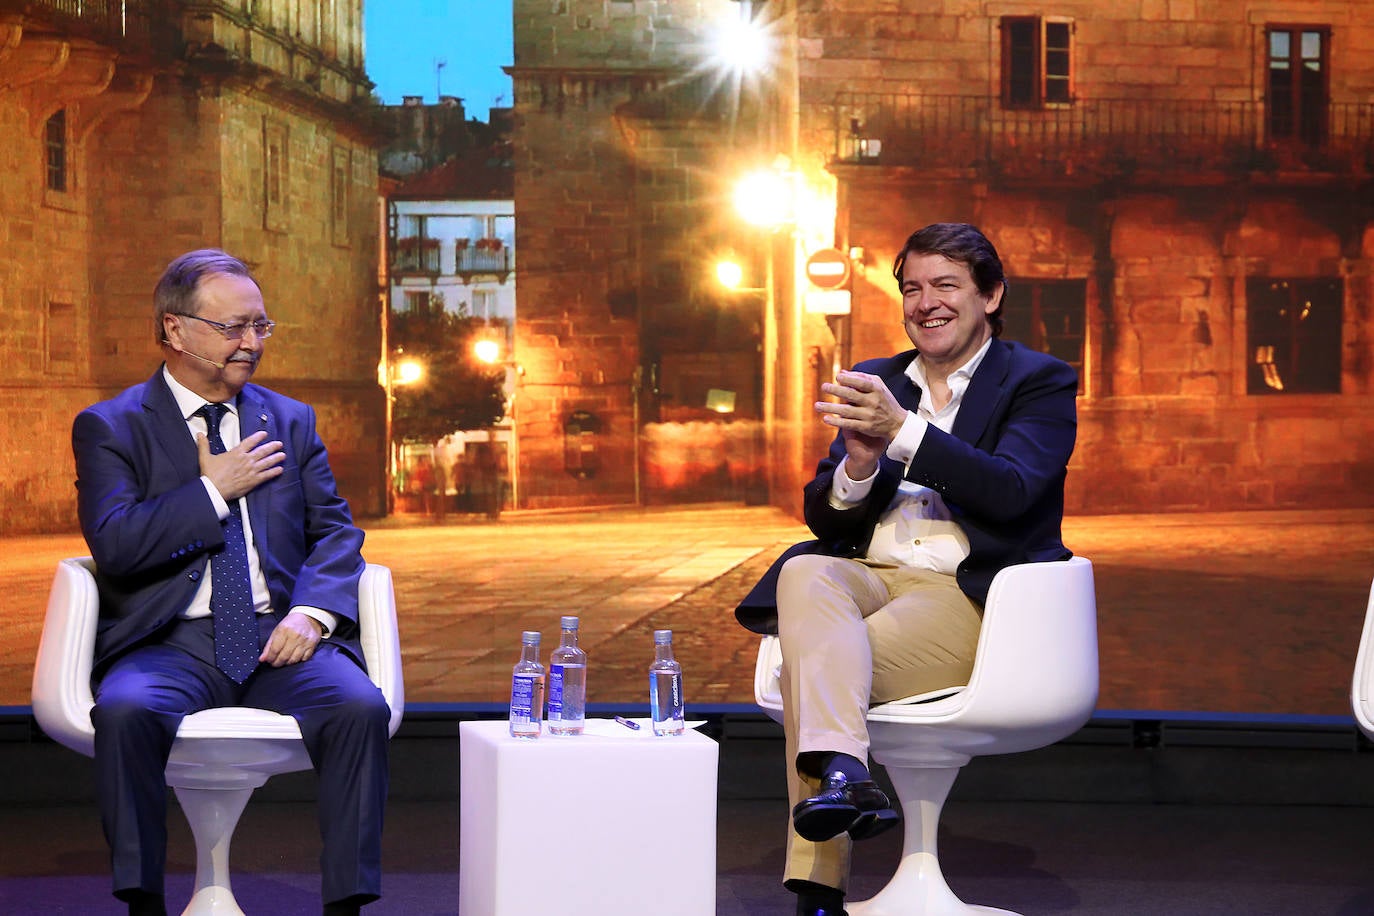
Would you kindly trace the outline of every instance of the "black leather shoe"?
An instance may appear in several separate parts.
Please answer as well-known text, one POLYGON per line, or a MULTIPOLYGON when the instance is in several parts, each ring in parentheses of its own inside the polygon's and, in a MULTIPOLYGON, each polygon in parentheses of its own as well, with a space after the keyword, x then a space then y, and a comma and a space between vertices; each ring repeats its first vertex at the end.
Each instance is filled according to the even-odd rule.
POLYGON ((844 893, 838 889, 804 879, 792 879, 784 880, 784 886, 797 895, 796 916, 847 916, 847 912, 844 908, 844 893))
POLYGON ((869 839, 900 823, 900 815, 883 791, 871 780, 850 781, 844 773, 836 771, 826 775, 822 780, 820 793, 797 804, 793 810, 794 829, 802 838, 815 842, 828 840, 847 832, 855 840, 869 839))
POLYGON ((129 916, 167 916, 165 905, 165 899, 163 895, 146 892, 139 889, 132 889, 116 895, 127 902, 129 916))

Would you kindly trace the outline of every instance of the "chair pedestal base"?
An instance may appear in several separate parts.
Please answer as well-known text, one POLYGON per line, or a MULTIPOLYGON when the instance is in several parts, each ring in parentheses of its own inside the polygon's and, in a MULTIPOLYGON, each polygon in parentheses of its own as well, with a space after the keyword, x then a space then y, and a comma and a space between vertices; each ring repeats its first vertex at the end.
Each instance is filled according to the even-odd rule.
POLYGON ((197 858, 195 890, 182 916, 244 916, 233 895, 230 884, 229 853, 234 831, 245 806, 253 792, 253 787, 230 789, 189 788, 177 786, 175 792, 194 836, 197 858))
POLYGON ((1018 916, 1010 911, 964 903, 948 887, 939 864, 936 841, 940 815, 949 791, 959 771, 959 767, 912 767, 888 766, 887 770, 901 804, 905 830, 902 859, 894 876, 878 894, 868 900, 845 904, 850 916, 972 916, 976 914, 1000 914, 1018 916))

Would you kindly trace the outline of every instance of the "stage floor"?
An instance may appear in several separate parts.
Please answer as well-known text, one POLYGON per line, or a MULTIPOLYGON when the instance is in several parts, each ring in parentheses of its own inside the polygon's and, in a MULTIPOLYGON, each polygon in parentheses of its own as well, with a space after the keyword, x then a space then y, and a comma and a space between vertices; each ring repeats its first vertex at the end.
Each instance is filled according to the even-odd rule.
MULTIPOLYGON (((1374 747, 1350 726, 1249 727, 1213 723, 1096 719, 1064 742, 1028 753, 975 758, 960 774, 944 812, 938 841, 948 883, 966 900, 1034 916, 1063 913, 1090 916, 1368 916, 1374 913, 1374 747)), ((91 761, 42 738, 24 716, 0 719, 0 914, 116 914, 123 910, 109 895, 107 855, 95 807, 91 761)), ((369 916, 434 916, 457 913, 461 795, 459 716, 431 713, 408 719, 392 743, 391 785, 384 836, 384 899, 364 911, 369 916)), ((757 713, 709 716, 703 731, 720 742, 717 818, 717 916, 793 916, 794 899, 780 885, 787 814, 781 729, 757 713)), ((235 892, 249 915, 292 916, 319 912, 313 773, 278 776, 255 793, 236 834, 231 857, 235 892)), ((855 846, 853 898, 877 892, 901 856, 898 830, 855 846)), ((189 831, 173 800, 169 820, 168 902, 179 908, 191 892, 195 857, 189 831)), ((613 805, 613 786, 575 786, 572 791, 604 794, 613 805)))
MULTIPOLYGON (((951 802, 939 838, 947 882, 965 901, 1008 908, 1030 916, 1064 913, 1086 916, 1368 916, 1374 909, 1374 809, 1360 808, 951 802)), ((0 913, 115 915, 124 910, 110 895, 106 855, 96 815, 91 807, 9 807, 0 816, 7 848, 0 860, 0 913)), ((246 811, 233 847, 234 890, 246 913, 286 916, 319 912, 316 832, 310 802, 252 803, 246 811)), ((457 913, 458 805, 410 800, 390 805, 385 836, 385 897, 363 911, 368 916, 423 916, 457 913)), ((717 916, 793 916, 794 898, 780 887, 784 801, 736 799, 719 806, 717 916)), ((856 847, 853 888, 856 899, 876 891, 895 867, 901 843, 892 833, 856 847)), ((174 809, 168 883, 169 905, 182 906, 192 886, 193 856, 188 830, 174 809)))

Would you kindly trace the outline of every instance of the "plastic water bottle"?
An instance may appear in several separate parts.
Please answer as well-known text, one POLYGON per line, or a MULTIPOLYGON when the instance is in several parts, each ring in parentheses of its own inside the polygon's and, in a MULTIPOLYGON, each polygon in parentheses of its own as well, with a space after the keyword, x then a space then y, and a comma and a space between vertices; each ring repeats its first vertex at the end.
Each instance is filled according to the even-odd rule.
POLYGON ((649 669, 651 716, 654 735, 681 735, 685 728, 685 712, 682 685, 682 666, 674 659, 672 645, 672 631, 664 629, 654 631, 655 658, 649 669))
POLYGON ((536 631, 523 631, 521 638, 521 655, 513 670, 509 720, 510 733, 513 737, 538 738, 541 732, 545 686, 545 671, 538 659, 541 634, 536 631))
POLYGON ((575 616, 563 616, 560 620, 561 629, 560 644, 551 654, 549 663, 547 720, 550 733, 554 735, 577 735, 583 733, 585 717, 586 677, 587 655, 578 645, 579 618, 575 616))

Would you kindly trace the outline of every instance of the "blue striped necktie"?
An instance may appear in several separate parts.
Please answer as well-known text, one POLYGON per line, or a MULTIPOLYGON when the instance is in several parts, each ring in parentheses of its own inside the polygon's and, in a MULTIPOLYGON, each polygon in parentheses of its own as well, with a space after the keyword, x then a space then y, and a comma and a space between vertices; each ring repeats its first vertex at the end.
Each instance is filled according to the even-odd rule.
MULTIPOLYGON (((225 549, 211 557, 212 581, 211 605, 216 666, 237 683, 242 683, 256 669, 260 652, 243 522, 238 498, 229 502, 229 514, 224 521, 225 549)), ((207 404, 199 411, 207 420, 207 436, 212 454, 224 453, 226 449, 220 431, 220 421, 229 408, 224 404, 207 404)))

